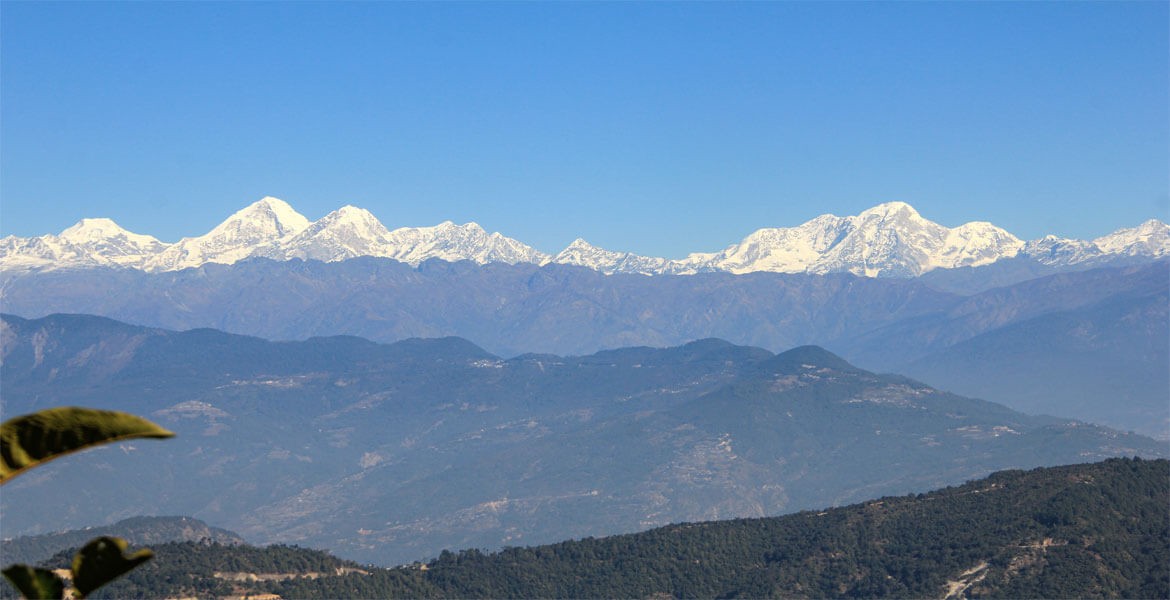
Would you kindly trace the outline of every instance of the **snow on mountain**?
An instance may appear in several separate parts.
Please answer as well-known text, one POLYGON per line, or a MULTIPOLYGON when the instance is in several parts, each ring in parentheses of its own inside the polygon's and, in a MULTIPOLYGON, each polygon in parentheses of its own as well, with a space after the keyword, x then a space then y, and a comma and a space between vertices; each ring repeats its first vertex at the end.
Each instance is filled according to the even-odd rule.
POLYGON ((204 235, 169 244, 124 230, 108 219, 86 219, 57 236, 48 235, 37 238, 0 238, 0 268, 16 270, 121 266, 151 271, 171 271, 214 263, 230 264, 254 256, 286 261, 293 258, 334 261, 361 256, 388 257, 415 265, 432 258, 450 261, 469 260, 482 264, 492 262, 544 264, 550 257, 514 239, 488 232, 475 223, 457 225, 448 221, 432 227, 405 227, 390 231, 367 210, 347 205, 312 223, 282 200, 266 197, 237 212, 204 235))
POLYGON ((809 271, 817 262, 841 237, 842 228, 848 226, 847 220, 831 215, 823 215, 796 227, 760 229, 747 236, 738 244, 731 245, 722 252, 710 254, 692 254, 682 261, 686 269, 703 270, 719 270, 741 273, 764 271, 787 273, 795 273, 809 271))
POLYGON ((57 236, 51 234, 37 237, 23 238, 8 236, 0 240, 0 266, 6 271, 39 270, 66 267, 80 268, 105 266, 105 262, 95 255, 91 255, 81 248, 60 240, 57 236))
POLYGON ((153 271, 167 271, 199 266, 208 263, 221 263, 230 264, 250 256, 260 247, 265 247, 278 240, 292 236, 308 227, 311 222, 282 200, 270 197, 265 197, 232 215, 205 235, 192 238, 184 238, 145 262, 143 268, 153 271))
POLYGON ((935 257, 935 268, 975 267, 990 264, 1001 259, 1015 256, 1024 248, 1025 242, 1006 231, 988 222, 981 221, 967 223, 949 230, 944 244, 935 257))
POLYGON ((22 239, 11 235, 0 240, 0 268, 6 271, 47 270, 62 268, 121 267, 155 271, 170 271, 212 263, 233 263, 249 257, 335 261, 362 256, 387 257, 415 265, 432 258, 450 261, 468 260, 482 264, 491 262, 577 265, 607 273, 686 274, 710 271, 804 273, 846 272, 869 277, 914 277, 934 269, 984 265, 1020 255, 1050 266, 1090 265, 1123 257, 1158 258, 1170 255, 1170 225, 1154 220, 1089 241, 1063 239, 1051 236, 1026 243, 988 222, 973 222, 951 228, 926 220, 909 204, 891 201, 846 218, 825 214, 795 227, 760 229, 720 252, 692 254, 678 261, 603 249, 578 239, 553 257, 498 233, 488 233, 475 222, 460 225, 447 221, 431 227, 404 227, 390 231, 367 210, 347 205, 312 223, 282 200, 266 197, 237 212, 205 235, 167 244, 152 237, 129 232, 108 219, 85 219, 59 234, 22 239))
POLYGON ((908 204, 891 201, 868 210, 855 217, 846 217, 840 238, 817 262, 810 271, 819 273, 844 271, 859 275, 878 276, 913 277, 934 269, 984 265, 1017 254, 1024 242, 1009 233, 988 223, 980 222, 968 223, 952 229, 927 220, 908 204))
POLYGON ((303 258, 329 262, 361 256, 386 257, 415 265, 432 258, 450 261, 469 260, 479 263, 502 262, 513 264, 521 262, 541 263, 547 256, 520 242, 497 233, 488 233, 476 223, 457 225, 448 221, 432 227, 405 227, 390 231, 368 211, 352 206, 345 206, 322 218, 294 236, 277 240, 252 254, 280 259, 303 258))
POLYGON ((664 258, 646 257, 627 252, 610 251, 591 245, 583 239, 578 238, 558 254, 551 258, 548 262, 586 267, 606 274, 621 273, 634 273, 648 275, 670 272, 672 261, 664 258))
POLYGON ((1170 255, 1170 226, 1155 219, 1151 219, 1134 228, 1121 229, 1111 234, 1096 239, 1092 242, 1105 254, 1118 254, 1128 256, 1145 256, 1157 258, 1170 255))
POLYGON ((847 272, 864 276, 914 277, 933 269, 984 265, 1016 254, 1025 244, 1009 233, 988 223, 974 222, 951 229, 925 219, 907 203, 891 202, 872 207, 856 216, 842 217, 823 215, 796 227, 760 229, 746 237, 743 241, 713 255, 692 255, 682 262, 697 270, 723 270, 738 273, 765 271, 788 273, 808 272, 817 273, 847 272))
POLYGON ((837 242, 824 253, 808 271, 816 273, 845 272, 871 277, 882 275, 900 277, 916 276, 933 266, 930 251, 941 244, 939 238, 946 235, 946 229, 922 218, 910 206, 900 203, 888 203, 869 209, 854 217, 845 217, 837 242))
POLYGON ((350 205, 346 205, 320 219, 292 236, 275 240, 253 252, 250 256, 262 256, 279 260, 296 258, 329 262, 362 256, 385 256, 389 253, 387 238, 390 232, 373 214, 366 210, 350 205))
POLYGON ((7 269, 51 268, 56 265, 66 265, 79 268, 105 266, 136 266, 146 258, 163 250, 166 246, 152 236, 137 234, 124 229, 108 218, 86 218, 56 235, 46 235, 34 238, 18 238, 10 235, 0 241, 0 264, 7 269))
POLYGON ((1052 235, 1048 235, 1040 239, 1027 242, 1021 254, 1048 266, 1071 265, 1076 265, 1099 259, 1103 254, 1100 249, 1094 242, 1063 238, 1052 235))
POLYGON ((1125 228, 1091 241, 1060 238, 1050 235, 1038 240, 1030 241, 1025 247, 1021 254, 1047 265, 1062 266, 1092 263, 1117 257, 1137 257, 1154 259, 1170 256, 1170 226, 1157 220, 1151 219, 1134 228, 1125 228))
POLYGON ((488 233, 480 226, 473 222, 459 226, 448 220, 436 226, 411 228, 407 227, 392 230, 386 237, 390 252, 384 256, 415 265, 432 258, 449 261, 470 260, 480 264, 491 262, 516 263, 544 263, 550 257, 514 239, 496 233, 488 233))
POLYGON ((108 218, 87 218, 66 229, 58 236, 59 240, 74 245, 87 254, 98 256, 120 266, 131 266, 141 263, 144 258, 158 253, 165 249, 165 245, 157 239, 148 235, 137 234, 124 229, 108 218))
POLYGON ((148 250, 162 246, 161 242, 152 236, 133 233, 117 225, 113 220, 106 218, 84 218, 76 224, 62 231, 58 238, 64 241, 82 246, 102 248, 116 246, 121 250, 148 250))
POLYGON ((812 273, 848 272, 865 276, 913 277, 933 269, 983 265, 1017 254, 1024 245, 1022 241, 990 223, 976 222, 950 228, 928 221, 907 203, 889 202, 850 217, 822 215, 796 227, 759 229, 721 252, 692 254, 678 262, 624 253, 614 253, 577 241, 554 258, 553 262, 584 265, 606 272, 694 273, 702 271, 812 273))

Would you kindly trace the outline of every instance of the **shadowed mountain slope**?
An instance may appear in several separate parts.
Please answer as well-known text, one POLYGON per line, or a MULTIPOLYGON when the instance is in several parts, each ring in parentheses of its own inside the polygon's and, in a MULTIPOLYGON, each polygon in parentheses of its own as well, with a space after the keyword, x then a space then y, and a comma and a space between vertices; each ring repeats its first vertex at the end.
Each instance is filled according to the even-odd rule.
POLYGON ((457 263, 430 260, 414 267, 388 259, 358 258, 334 263, 256 260, 155 274, 123 269, 64 270, 26 274, 0 273, 0 295, 6 310, 30 318, 56 313, 88 313, 168 329, 212 328, 276 340, 302 340, 317 336, 353 335, 383 343, 418 337, 461 336, 502 357, 523 353, 584 354, 626 346, 671 346, 709 337, 775 350, 810 344, 830 348, 855 364, 872 370, 914 373, 937 387, 1002 401, 1022 409, 1078 418, 1169 439, 1165 357, 1170 356, 1170 328, 1165 315, 1170 266, 1166 261, 1056 274, 968 295, 938 291, 923 280, 875 279, 844 275, 702 273, 685 276, 604 275, 582 267, 457 263), (996 386, 997 378, 968 375, 994 368, 992 351, 1020 366, 1057 356, 1073 337, 1079 354, 1108 358, 1100 368, 1085 369, 1083 357, 1029 370, 1029 378, 1011 377, 1012 387, 996 386), (1074 381, 1084 390, 1114 389, 1124 380, 1128 390, 1124 402, 1135 410, 1093 410, 1090 398, 1067 401, 1062 393, 1045 394, 1074 381), (1133 326, 1111 327, 1120 342, 1080 334, 1079 324, 1056 317, 1073 314, 1108 329, 1120 303, 1145 317, 1133 326), (1011 335, 1010 328, 1045 317, 1053 319, 1027 336, 1011 335), (963 349, 980 337, 1003 340, 975 353, 963 349), (1127 366, 1117 371, 1106 366, 1110 361, 1127 366))
POLYGON ((346 337, 275 343, 208 330, 172 332, 77 316, 56 316, 33 321, 4 316, 3 408, 5 415, 72 403, 144 414, 180 434, 175 440, 121 444, 85 453, 13 481, 0 499, 6 533, 39 533, 45 528, 110 522, 137 514, 187 514, 228 527, 253 541, 309 544, 362 560, 407 561, 447 548, 494 547, 641 530, 674 522, 769 515, 954 484, 1002 468, 1022 468, 1120 456, 1166 456, 1166 444, 1064 419, 1027 416, 993 403, 946 394, 910 379, 867 372, 818 347, 802 347, 780 354, 709 339, 671 348, 630 348, 577 357, 527 355, 502 360, 460 339, 412 340, 383 345, 346 337), (69 482, 71 494, 59 494, 61 481, 69 482))

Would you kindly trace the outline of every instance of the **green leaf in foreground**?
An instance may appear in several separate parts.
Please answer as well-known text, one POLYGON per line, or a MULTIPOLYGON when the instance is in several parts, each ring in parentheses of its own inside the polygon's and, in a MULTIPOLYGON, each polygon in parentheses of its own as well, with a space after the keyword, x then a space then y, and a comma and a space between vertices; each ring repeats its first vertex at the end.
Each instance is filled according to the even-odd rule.
POLYGON ((13 585, 22 596, 31 600, 61 599, 64 595, 64 582, 50 570, 32 567, 17 563, 6 568, 1 572, 13 585))
POLYGON ((25 470, 54 458, 101 444, 136 438, 170 438, 175 434, 145 419, 127 413, 74 407, 50 408, 6 421, 0 427, 0 483, 4 483, 25 470))
POLYGON ((113 537, 100 537, 89 542, 74 557, 72 566, 73 576, 73 584, 80 598, 87 596, 90 592, 124 574, 153 557, 153 552, 146 548, 129 555, 125 554, 128 544, 124 539, 113 537))

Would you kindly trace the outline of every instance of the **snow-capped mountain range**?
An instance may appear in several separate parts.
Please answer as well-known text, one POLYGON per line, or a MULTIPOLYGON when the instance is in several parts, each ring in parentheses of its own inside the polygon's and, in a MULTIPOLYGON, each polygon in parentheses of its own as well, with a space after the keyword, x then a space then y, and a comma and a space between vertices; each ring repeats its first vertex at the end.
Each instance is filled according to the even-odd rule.
POLYGON ((823 215, 796 227, 760 229, 717 253, 693 253, 682 260, 648 257, 598 248, 579 238, 554 256, 497 233, 488 233, 476 223, 458 225, 448 221, 432 227, 407 227, 389 230, 367 210, 347 205, 312 223, 279 198, 266 197, 239 211, 206 234, 170 243, 127 231, 109 219, 85 219, 57 235, 23 238, 10 236, 0 239, 0 269, 7 271, 40 271, 68 268, 119 267, 155 272, 180 270, 210 263, 230 264, 251 257, 337 261, 362 256, 385 257, 415 265, 432 258, 457 261, 580 265, 606 273, 689 274, 708 271, 806 273, 846 272, 869 277, 914 277, 935 269, 981 266, 1022 255, 1046 265, 1070 266, 1115 257, 1161 258, 1170 255, 1170 225, 1154 220, 1089 241, 1048 237, 1026 242, 987 222, 971 222, 951 229, 925 219, 911 206, 900 201, 881 204, 854 216, 823 215))

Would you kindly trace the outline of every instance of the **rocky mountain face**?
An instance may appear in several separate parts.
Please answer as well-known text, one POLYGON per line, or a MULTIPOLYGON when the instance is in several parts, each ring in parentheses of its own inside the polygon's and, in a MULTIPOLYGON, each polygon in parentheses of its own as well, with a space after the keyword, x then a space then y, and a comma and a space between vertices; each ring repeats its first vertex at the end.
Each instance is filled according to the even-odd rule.
POLYGON ((442 548, 491 548, 639 530, 675 522, 771 515, 960 483, 998 469, 1060 464, 1116 456, 1165 456, 1165 443, 1064 419, 1027 416, 997 404, 955 396, 906 378, 867 372, 818 347, 801 347, 779 354, 711 339, 665 349, 635 347, 576 357, 530 354, 504 360, 458 338, 411 340, 385 345, 348 337, 316 338, 302 342, 271 342, 206 329, 177 333, 84 316, 58 316, 37 320, 3 318, 3 412, 17 414, 52 405, 81 404, 140 413, 179 433, 173 440, 125 443, 56 461, 7 485, 0 500, 7 535, 114 521, 134 514, 187 514, 239 532, 252 542, 287 542, 326 548, 356 560, 396 563, 434 556, 442 548))
POLYGON ((1089 242, 1048 237, 1028 243, 987 222, 972 222, 951 229, 927 220, 905 202, 883 203, 856 216, 823 215, 797 227, 760 229, 720 252, 692 254, 679 261, 600 249, 580 239, 553 256, 497 233, 488 233, 475 223, 387 229, 369 211, 348 205, 312 223, 282 200, 266 197, 236 213, 207 234, 170 244, 123 230, 108 219, 87 219, 56 236, 0 239, 0 267, 9 272, 117 266, 156 272, 193 268, 212 263, 231 264, 250 257, 336 261, 366 256, 392 258, 415 266, 429 259, 483 263, 552 263, 582 266, 605 273, 686 274, 705 272, 849 273, 868 277, 916 277, 935 270, 981 267, 1020 256, 1050 268, 1081 268, 1119 259, 1158 259, 1170 253, 1170 226, 1155 220, 1089 242))

